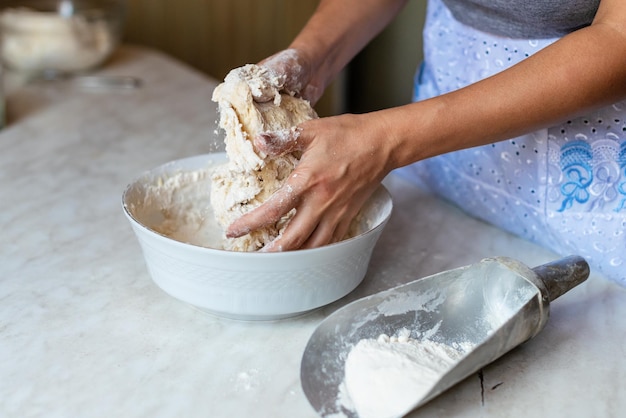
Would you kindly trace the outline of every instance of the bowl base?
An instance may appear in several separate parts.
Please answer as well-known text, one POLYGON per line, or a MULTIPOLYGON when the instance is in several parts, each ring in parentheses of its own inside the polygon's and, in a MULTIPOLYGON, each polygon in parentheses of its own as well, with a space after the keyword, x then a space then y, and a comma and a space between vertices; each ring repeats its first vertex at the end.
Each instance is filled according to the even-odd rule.
POLYGON ((314 312, 320 309, 319 307, 304 311, 294 313, 282 314, 257 315, 251 314, 235 314, 217 311, 199 307, 194 305, 188 304, 189 306, 206 314, 223 319, 250 322, 269 322, 296 318, 304 316, 314 312))

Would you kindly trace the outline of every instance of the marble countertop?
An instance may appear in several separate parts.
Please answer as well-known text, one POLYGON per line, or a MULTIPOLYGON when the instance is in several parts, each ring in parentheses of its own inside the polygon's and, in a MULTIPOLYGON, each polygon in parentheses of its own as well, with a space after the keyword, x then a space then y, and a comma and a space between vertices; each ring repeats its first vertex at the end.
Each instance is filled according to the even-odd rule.
MULTIPOLYGON (((511 256, 531 266, 558 258, 555 254, 466 216, 457 209, 395 178, 386 180, 396 208, 375 250, 369 270, 362 284, 346 298, 299 318, 270 322, 243 322, 212 317, 168 296, 151 282, 138 244, 121 208, 121 195, 128 182, 143 171, 174 159, 214 151, 219 147, 216 130, 217 111, 210 98, 216 82, 156 51, 125 46, 101 72, 106 74, 138 76, 144 85, 136 91, 85 91, 69 82, 35 82, 12 90, 8 95, 8 125, 0 133, 0 182, 2 239, 0 260, 0 417, 268 417, 312 418, 316 415, 299 386, 300 360, 308 339, 319 322, 348 302, 398 284, 497 255, 511 256)), ((410 415, 414 417, 616 417, 626 409, 626 290, 593 273, 589 280, 553 303, 547 327, 535 337, 410 415)))

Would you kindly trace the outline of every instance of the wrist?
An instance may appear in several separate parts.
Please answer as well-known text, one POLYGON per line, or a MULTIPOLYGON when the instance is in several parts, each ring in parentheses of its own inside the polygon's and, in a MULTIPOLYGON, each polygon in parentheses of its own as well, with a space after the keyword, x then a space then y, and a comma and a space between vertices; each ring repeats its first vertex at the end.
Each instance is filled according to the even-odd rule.
POLYGON ((381 146, 382 152, 387 153, 388 171, 414 163, 453 150, 455 141, 450 139, 454 134, 455 125, 446 119, 445 105, 443 101, 435 99, 396 107, 374 112, 379 119, 381 146))
POLYGON ((331 48, 327 46, 317 39, 312 41, 296 39, 290 44, 289 49, 296 51, 299 58, 298 62, 304 68, 308 68, 309 77, 322 92, 331 83, 335 75, 330 64, 334 60, 331 48))

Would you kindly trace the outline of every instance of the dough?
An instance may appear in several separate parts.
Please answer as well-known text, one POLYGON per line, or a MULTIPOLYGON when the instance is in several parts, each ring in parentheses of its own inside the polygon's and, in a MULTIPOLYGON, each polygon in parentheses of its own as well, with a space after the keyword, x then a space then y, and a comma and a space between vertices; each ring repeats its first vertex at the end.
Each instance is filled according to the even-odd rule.
MULTIPOLYGON (((218 102, 220 118, 219 125, 225 132, 226 152, 230 161, 216 170, 212 178, 211 193, 211 204, 218 223, 224 229, 241 216, 259 206, 282 186, 299 161, 300 153, 296 152, 273 158, 261 153, 254 148, 252 141, 255 136, 266 131, 275 131, 293 128, 300 123, 318 117, 308 101, 281 92, 283 81, 264 67, 250 64, 231 71, 213 93, 213 101, 218 102), (271 101, 260 103, 255 102, 254 97, 274 97, 271 101)), ((257 251, 277 237, 296 211, 292 211, 276 224, 235 239, 224 239, 224 249, 235 251, 257 251)))

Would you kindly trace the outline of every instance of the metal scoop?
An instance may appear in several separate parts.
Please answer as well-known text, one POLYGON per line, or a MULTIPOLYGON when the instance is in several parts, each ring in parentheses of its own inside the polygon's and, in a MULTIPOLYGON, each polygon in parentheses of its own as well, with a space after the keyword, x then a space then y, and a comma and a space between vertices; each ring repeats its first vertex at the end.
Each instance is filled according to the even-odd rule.
POLYGON ((429 340, 448 345, 470 347, 460 360, 441 375, 427 394, 414 402, 412 410, 417 408, 537 334, 545 327, 549 314, 549 303, 586 280, 589 274, 589 266, 582 257, 572 256, 531 269, 514 259, 499 257, 486 259, 472 265, 440 273, 393 288, 353 302, 335 312, 323 321, 312 335, 305 349, 301 364, 301 383, 309 402, 322 417, 358 417, 346 402, 343 387, 345 361, 350 351, 362 338, 377 338, 380 334, 395 335, 402 327, 411 331, 411 338, 429 340))

